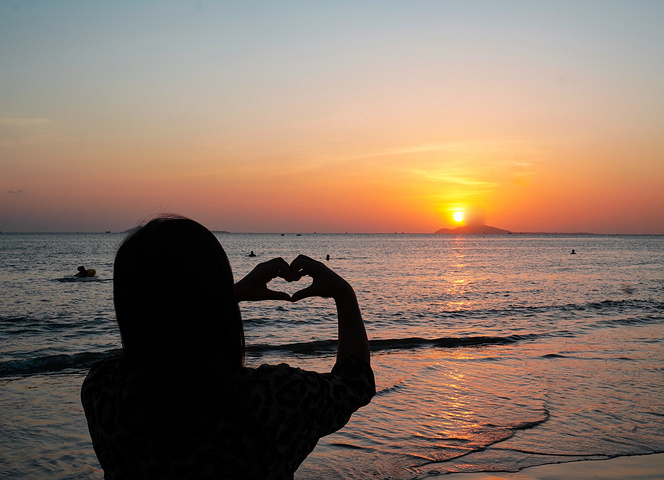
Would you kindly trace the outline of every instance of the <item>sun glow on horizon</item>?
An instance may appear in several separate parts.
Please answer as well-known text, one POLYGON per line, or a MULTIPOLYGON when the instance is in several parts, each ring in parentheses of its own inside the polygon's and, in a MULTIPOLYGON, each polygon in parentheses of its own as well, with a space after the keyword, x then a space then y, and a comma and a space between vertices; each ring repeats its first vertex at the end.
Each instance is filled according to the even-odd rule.
POLYGON ((461 211, 457 211, 453 213, 453 217, 454 221, 459 223, 463 221, 464 219, 464 213, 461 211))

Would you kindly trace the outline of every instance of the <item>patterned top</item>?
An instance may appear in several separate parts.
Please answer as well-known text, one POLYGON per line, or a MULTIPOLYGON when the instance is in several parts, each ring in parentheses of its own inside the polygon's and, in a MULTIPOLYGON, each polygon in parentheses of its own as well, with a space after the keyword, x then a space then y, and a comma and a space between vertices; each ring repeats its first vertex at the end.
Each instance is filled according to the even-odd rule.
POLYGON ((367 404, 376 391, 372 370, 366 362, 355 358, 345 360, 335 365, 331 373, 322 374, 291 367, 285 364, 245 368, 215 387, 193 388, 198 393, 177 395, 181 385, 160 385, 158 395, 146 393, 145 378, 119 356, 95 364, 84 381, 81 396, 94 448, 107 480, 160 479, 292 479, 295 471, 315 446, 319 438, 342 428, 357 409, 367 404), (159 401, 166 395, 170 401, 159 401))

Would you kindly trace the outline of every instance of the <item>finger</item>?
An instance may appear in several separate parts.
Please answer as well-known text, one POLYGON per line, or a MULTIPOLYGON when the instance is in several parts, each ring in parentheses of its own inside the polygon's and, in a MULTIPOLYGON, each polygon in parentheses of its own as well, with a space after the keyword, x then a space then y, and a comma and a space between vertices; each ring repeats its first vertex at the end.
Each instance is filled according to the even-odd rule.
POLYGON ((260 282, 267 283, 278 277, 285 278, 292 276, 289 272, 290 268, 288 264, 284 261, 280 262, 276 258, 257 265, 255 269, 256 273, 256 279, 260 282))
POLYGON ((267 293, 266 298, 268 300, 279 300, 290 301, 292 300, 290 295, 284 292, 281 292, 268 289, 266 293, 267 293))
POLYGON ((291 267, 283 258, 279 257, 266 262, 266 267, 269 267, 271 279, 278 277, 282 278, 288 282, 290 282, 298 280, 291 267))
POLYGON ((302 276, 307 275, 311 276, 311 272, 315 269, 315 265, 316 261, 304 255, 300 255, 291 262, 290 266, 293 272, 297 275, 302 276))
POLYGON ((317 291, 318 290, 314 285, 310 285, 310 286, 303 289, 294 293, 291 298, 292 302, 296 302, 305 298, 313 297, 318 296, 317 291))

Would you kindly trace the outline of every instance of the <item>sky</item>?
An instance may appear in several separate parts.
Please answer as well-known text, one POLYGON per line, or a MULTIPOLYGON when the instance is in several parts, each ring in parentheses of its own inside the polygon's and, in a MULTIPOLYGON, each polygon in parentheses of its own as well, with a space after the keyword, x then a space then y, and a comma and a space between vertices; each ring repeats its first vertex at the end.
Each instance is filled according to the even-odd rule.
POLYGON ((34 1, 0 0, 0 231, 122 231, 163 212, 190 216, 212 229, 239 232, 429 232, 465 224, 482 223, 517 232, 664 233, 664 2, 658 1, 278 1, 34 1))

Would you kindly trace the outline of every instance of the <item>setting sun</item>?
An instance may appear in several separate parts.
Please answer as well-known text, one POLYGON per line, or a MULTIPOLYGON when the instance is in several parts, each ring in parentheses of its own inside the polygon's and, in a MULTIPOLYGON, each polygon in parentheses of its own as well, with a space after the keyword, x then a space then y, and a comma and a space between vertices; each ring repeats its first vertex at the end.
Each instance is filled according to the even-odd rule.
POLYGON ((455 212, 454 211, 453 218, 456 222, 462 222, 464 218, 464 216, 463 212, 459 211, 455 212))

